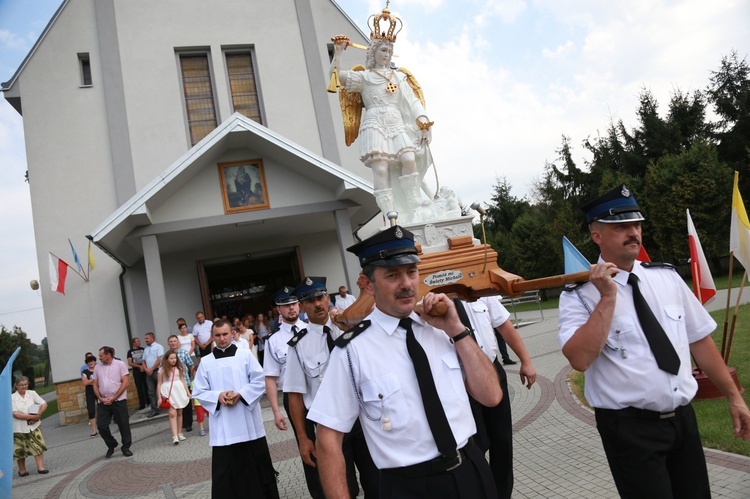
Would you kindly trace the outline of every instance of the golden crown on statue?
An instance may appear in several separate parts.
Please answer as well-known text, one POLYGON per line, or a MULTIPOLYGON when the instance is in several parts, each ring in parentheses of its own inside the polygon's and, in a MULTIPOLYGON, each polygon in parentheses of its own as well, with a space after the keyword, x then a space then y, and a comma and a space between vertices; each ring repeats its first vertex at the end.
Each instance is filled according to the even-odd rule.
POLYGON ((391 0, 386 0, 386 6, 381 13, 371 15, 368 20, 368 25, 371 29, 370 40, 386 40, 392 43, 396 41, 397 34, 402 30, 403 24, 399 17, 392 16, 388 7, 391 0), (381 31, 381 22, 387 23, 387 31, 381 31))

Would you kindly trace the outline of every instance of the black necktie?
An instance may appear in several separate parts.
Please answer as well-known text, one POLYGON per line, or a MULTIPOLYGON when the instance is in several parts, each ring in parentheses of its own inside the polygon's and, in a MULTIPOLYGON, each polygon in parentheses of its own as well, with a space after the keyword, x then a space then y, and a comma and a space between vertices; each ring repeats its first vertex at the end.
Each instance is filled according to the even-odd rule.
POLYGON ((680 360, 672 344, 641 293, 638 283, 638 278, 635 274, 631 273, 628 278, 628 283, 633 287, 633 298, 636 311, 639 321, 658 365, 660 369, 675 375, 679 372, 680 360))
POLYGON ((291 331, 293 335, 293 336, 297 334, 298 330, 297 326, 296 325, 292 325, 294 326, 291 326, 291 331))
POLYGON ((331 334, 331 330, 328 326, 324 326, 323 330, 326 335, 327 345, 330 353, 333 349, 335 344, 331 334))
POLYGON ((427 356, 424 350, 416 339, 412 327, 412 319, 407 317, 400 320, 399 324, 406 332, 406 343, 408 352, 413 362, 429 426, 439 452, 445 457, 454 457, 457 450, 457 445, 437 392, 427 356))

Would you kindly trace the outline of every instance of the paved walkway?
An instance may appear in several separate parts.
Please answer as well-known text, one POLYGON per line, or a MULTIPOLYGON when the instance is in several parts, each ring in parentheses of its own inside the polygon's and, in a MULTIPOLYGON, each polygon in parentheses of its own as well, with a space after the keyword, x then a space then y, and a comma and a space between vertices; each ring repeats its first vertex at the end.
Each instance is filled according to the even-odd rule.
MULTIPOLYGON (((557 310, 544 310, 544 321, 521 328, 520 332, 531 355, 538 373, 537 382, 530 391, 521 386, 517 369, 509 368, 509 394, 513 406, 515 452, 515 498, 611 498, 617 496, 594 423, 592 413, 579 405, 572 396, 566 382, 570 368, 557 346, 557 310)), ((198 437, 197 430, 187 434, 188 440, 172 447, 166 419, 162 418, 132 425, 134 457, 126 458, 118 450, 112 459, 104 459, 105 446, 100 438, 90 439, 87 424, 60 427, 53 416, 43 421, 43 430, 49 449, 44 458, 51 473, 45 476, 35 474, 33 460, 29 459, 27 465, 32 474, 26 478, 13 478, 14 498, 94 498, 117 497, 172 498, 202 498, 210 496, 210 449, 207 437, 198 437)), ((292 433, 277 431, 267 402, 263 411, 272 456, 279 473, 279 487, 283 498, 307 498, 303 473, 292 433)), ((706 449, 713 498, 750 498, 750 458, 706 449)))

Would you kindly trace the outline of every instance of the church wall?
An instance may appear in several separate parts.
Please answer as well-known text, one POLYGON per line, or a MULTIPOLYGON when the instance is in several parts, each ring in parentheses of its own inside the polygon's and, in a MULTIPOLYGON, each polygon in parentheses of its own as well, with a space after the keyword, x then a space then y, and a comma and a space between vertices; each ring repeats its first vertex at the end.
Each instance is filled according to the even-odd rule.
POLYGON ((208 51, 220 124, 232 114, 223 48, 253 47, 257 71, 256 75, 266 119, 265 125, 311 150, 320 154, 320 142, 316 127, 309 125, 315 122, 293 1, 289 0, 269 2, 265 1, 227 0, 216 3, 194 0, 155 2, 147 0, 132 0, 115 4, 127 103, 137 188, 141 188, 190 147, 180 82, 179 62, 175 50, 189 50, 208 51))
POLYGON ((72 241, 84 266, 87 258, 87 232, 117 207, 102 84, 101 65, 97 53, 97 34, 92 3, 70 1, 19 77, 30 186, 40 283, 54 379, 60 381, 79 379, 79 369, 86 350, 94 351, 103 344, 110 344, 121 352, 127 345, 117 276, 121 268, 97 248, 93 249, 97 264, 88 283, 69 271, 65 296, 50 290, 48 253, 52 252, 74 266, 68 239, 72 241), (82 89, 78 53, 90 53, 93 86, 82 89))
MULTIPOLYGON (((190 148, 181 92, 176 48, 210 49, 219 123, 231 115, 222 48, 254 46, 266 126, 317 154, 322 151, 311 96, 314 91, 307 77, 294 0, 226 0, 218 3, 199 0, 166 0, 159 2, 143 0, 111 1, 116 25, 101 29, 116 29, 122 73, 122 95, 105 95, 102 70, 112 61, 102 59, 93 0, 69 1, 16 81, 21 98, 41 289, 54 379, 61 384, 78 382, 83 353, 109 344, 122 358, 129 347, 119 277, 123 267, 97 247, 92 248, 97 264, 88 283, 69 272, 65 296, 51 291, 48 270, 48 251, 73 264, 67 239, 71 238, 85 266, 87 240, 83 237, 119 207, 107 104, 122 105, 126 115, 119 123, 127 123, 126 140, 115 132, 115 140, 130 146, 133 171, 117 178, 133 177, 136 191, 150 182, 190 148), (93 86, 81 88, 78 53, 89 53, 93 86)), ((201 305, 195 266, 196 259, 208 258, 214 248, 206 252, 163 259, 170 319, 183 316, 190 322, 201 305)), ((263 243, 271 248, 300 245, 305 271, 313 275, 327 275, 332 291, 345 281, 335 231, 306 236, 302 241, 291 237, 263 243)), ((178 197, 155 210, 155 218, 162 221, 202 217, 223 213, 220 195, 200 204, 181 203, 209 183, 219 189, 216 163, 207 165, 178 197)), ((144 266, 142 261, 127 270, 124 278, 132 335, 141 337, 154 327, 144 266)), ((268 160, 266 174, 272 206, 331 199, 329 192, 299 183, 287 188, 276 188, 277 181, 284 182, 290 172, 268 160)), ((319 28, 320 48, 327 73, 327 54, 323 45, 333 32, 356 32, 330 3, 312 0, 316 22, 328 12, 336 16, 319 28)), ((371 174, 357 160, 356 147, 346 149, 341 128, 337 128, 343 166, 369 180, 371 174)), ((329 95, 336 127, 341 119, 337 96, 329 95)))

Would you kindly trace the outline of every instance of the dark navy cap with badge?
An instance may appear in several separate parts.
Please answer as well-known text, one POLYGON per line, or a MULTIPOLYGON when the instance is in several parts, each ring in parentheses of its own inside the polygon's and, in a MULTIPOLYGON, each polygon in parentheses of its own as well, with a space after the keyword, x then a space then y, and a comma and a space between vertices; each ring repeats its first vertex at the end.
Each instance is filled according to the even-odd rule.
POLYGON ((309 276, 301 281, 292 292, 300 301, 303 301, 327 294, 326 283, 326 277, 315 277, 309 276))
POLYGON ((395 225, 384 230, 348 248, 347 251, 355 254, 358 258, 362 267, 369 265, 380 266, 395 266, 422 262, 417 255, 418 251, 414 243, 414 235, 409 231, 399 226, 395 225))
POLYGON ((294 288, 291 286, 285 286, 274 294, 272 298, 275 305, 287 305, 299 302, 298 297, 293 294, 294 288))
POLYGON ((588 203, 582 207, 589 224, 596 221, 604 223, 619 223, 641 221, 645 220, 635 199, 630 191, 624 183, 614 189, 588 203))

